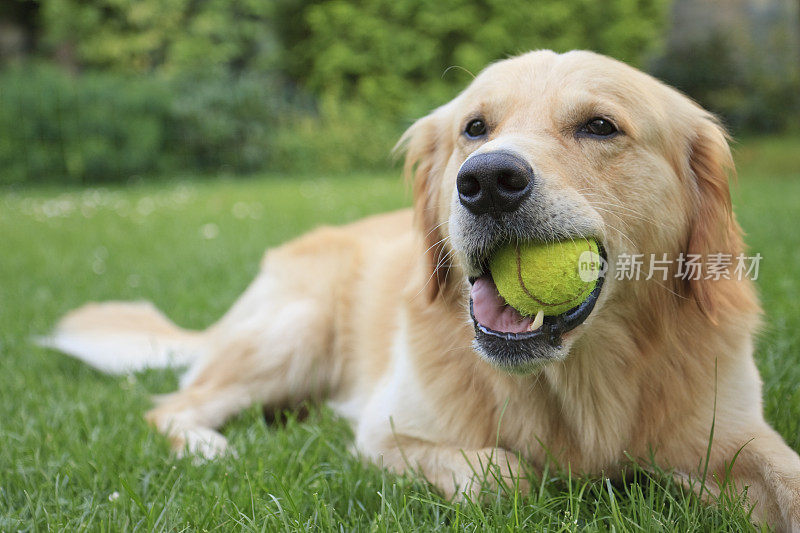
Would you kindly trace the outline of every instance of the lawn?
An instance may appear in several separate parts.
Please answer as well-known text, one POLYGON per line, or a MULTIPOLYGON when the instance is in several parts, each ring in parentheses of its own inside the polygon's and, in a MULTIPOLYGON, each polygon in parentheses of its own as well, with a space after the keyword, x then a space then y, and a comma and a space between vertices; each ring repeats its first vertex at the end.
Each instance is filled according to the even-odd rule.
MULTIPOLYGON (((358 530, 383 531, 520 529, 653 531, 746 530, 747 516, 732 505, 711 508, 682 493, 667 477, 634 472, 631 483, 617 484, 550 471, 535 480, 531 495, 488 495, 484 504, 452 504, 439 497, 417 478, 393 476, 350 455, 351 431, 324 407, 312 406, 305 421, 290 412, 278 423, 266 423, 261 408, 254 406, 223 428, 239 456, 201 465, 170 455, 166 441, 147 427, 142 418, 151 395, 175 388, 176 374, 157 370, 120 378, 104 376, 68 358, 31 345, 29 337, 46 332, 60 314, 88 300, 149 299, 184 327, 204 327, 220 316, 254 277, 262 250, 324 223, 338 223, 408 204, 409 196, 396 173, 345 177, 261 176, 239 180, 145 182, 125 188, 61 189, 55 188, 0 191, 0 399, 0 530, 265 530, 358 530)), ((800 138, 751 139, 736 146, 740 172, 734 203, 752 250, 763 255, 758 281, 766 312, 766 325, 758 343, 757 360, 764 379, 766 416, 795 450, 800 449, 800 285, 800 138)))

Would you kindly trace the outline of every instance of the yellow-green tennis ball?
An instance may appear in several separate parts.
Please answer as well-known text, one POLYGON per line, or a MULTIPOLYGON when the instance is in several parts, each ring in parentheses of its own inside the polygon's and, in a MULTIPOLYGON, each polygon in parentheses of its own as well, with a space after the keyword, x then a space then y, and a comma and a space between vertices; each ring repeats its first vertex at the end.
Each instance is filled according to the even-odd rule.
POLYGON ((547 317, 561 314, 582 303, 594 289, 600 272, 601 260, 596 241, 588 239, 576 239, 550 243, 530 243, 508 244, 497 251, 490 261, 490 271, 498 291, 508 304, 525 316, 535 316, 541 309, 547 317))

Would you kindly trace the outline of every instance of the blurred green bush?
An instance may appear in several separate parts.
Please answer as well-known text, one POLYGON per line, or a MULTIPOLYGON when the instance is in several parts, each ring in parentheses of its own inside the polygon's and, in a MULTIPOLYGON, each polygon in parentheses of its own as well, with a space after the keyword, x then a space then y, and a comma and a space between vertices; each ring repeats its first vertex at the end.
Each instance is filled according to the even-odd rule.
POLYGON ((124 180, 132 176, 162 172, 193 172, 216 171, 246 172, 264 168, 277 154, 274 144, 277 117, 286 120, 282 108, 287 102, 272 80, 252 76, 170 80, 155 76, 138 76, 93 72, 74 75, 49 65, 8 69, 0 77, 0 163, 0 183, 40 182, 57 181, 73 183, 108 182, 124 180))
POLYGON ((7 69, 0 78, 0 158, 0 183, 14 183, 28 181, 66 181, 70 182, 109 181, 159 168, 167 145, 164 125, 169 114, 169 89, 151 79, 88 74, 75 78, 54 67, 7 69))
POLYGON ((458 0, 328 0, 307 2, 277 1, 274 17, 277 36, 287 52, 282 56, 282 70, 314 93, 339 101, 361 103, 380 115, 415 117, 448 100, 488 63, 534 49, 549 48, 559 51, 574 49, 591 49, 637 65, 659 42, 666 16, 668 0, 458 0), (449 66, 460 67, 446 72, 449 66))
POLYGON ((80 184, 124 181, 132 177, 160 173, 247 173, 259 170, 306 172, 384 169, 391 163, 389 150, 403 126, 396 122, 376 120, 368 107, 336 102, 316 104, 309 96, 299 97, 300 91, 287 89, 283 83, 265 75, 188 76, 174 79, 160 76, 135 76, 104 72, 93 72, 74 75, 51 65, 5 69, 0 79, 0 184, 58 182, 80 184))

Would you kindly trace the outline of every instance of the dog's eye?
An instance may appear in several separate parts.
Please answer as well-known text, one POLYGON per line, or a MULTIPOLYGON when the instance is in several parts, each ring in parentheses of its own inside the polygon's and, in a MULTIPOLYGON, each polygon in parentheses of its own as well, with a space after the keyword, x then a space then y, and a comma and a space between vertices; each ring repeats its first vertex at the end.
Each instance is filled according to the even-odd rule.
POLYGON ((478 138, 486 134, 486 125, 483 119, 474 119, 467 123, 464 133, 470 138, 478 138))
POLYGON ((610 120, 599 117, 594 117, 585 124, 581 129, 582 132, 595 136, 602 137, 608 137, 619 131, 610 120))

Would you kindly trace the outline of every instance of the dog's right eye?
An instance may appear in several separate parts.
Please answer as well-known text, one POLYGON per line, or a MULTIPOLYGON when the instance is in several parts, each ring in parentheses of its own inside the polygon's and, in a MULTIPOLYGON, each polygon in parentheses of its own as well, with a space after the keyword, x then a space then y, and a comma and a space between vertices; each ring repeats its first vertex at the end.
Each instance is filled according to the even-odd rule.
POLYGON ((473 119, 467 123, 464 132, 468 138, 475 139, 484 136, 486 133, 486 125, 484 119, 473 119))
POLYGON ((608 119, 601 117, 594 117, 581 127, 579 133, 583 133, 598 138, 611 137, 619 131, 615 125, 608 119))

